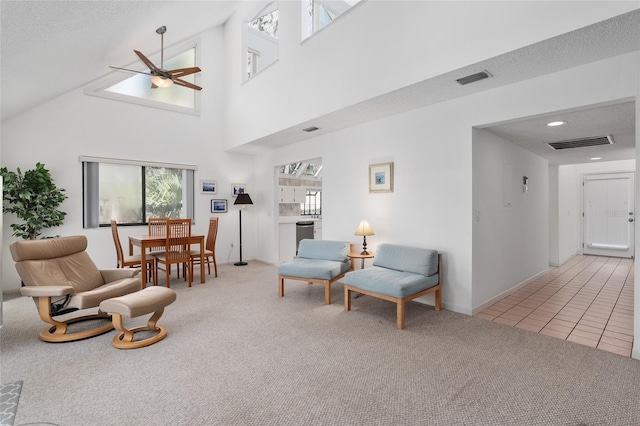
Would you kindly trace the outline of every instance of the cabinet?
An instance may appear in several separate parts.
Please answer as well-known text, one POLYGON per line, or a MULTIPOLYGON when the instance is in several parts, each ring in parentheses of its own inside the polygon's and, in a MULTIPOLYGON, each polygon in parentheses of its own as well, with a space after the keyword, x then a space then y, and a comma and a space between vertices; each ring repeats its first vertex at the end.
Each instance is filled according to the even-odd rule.
POLYGON ((299 203, 304 202, 304 199, 306 191, 303 187, 289 186, 279 186, 280 194, 279 203, 299 203))
POLYGON ((295 257, 296 253, 296 232, 295 223, 281 223, 279 226, 279 262, 285 262, 291 260, 295 257))

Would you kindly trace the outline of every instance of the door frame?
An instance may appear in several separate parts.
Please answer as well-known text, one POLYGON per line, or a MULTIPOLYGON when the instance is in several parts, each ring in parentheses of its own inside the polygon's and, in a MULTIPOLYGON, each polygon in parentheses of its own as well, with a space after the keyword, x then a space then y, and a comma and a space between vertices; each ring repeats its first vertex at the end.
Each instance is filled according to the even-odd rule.
MULTIPOLYGON (((585 228, 586 224, 585 211, 585 187, 584 183, 587 177, 613 175, 622 175, 631 174, 631 182, 633 186, 632 190, 633 200, 633 204, 628 207, 634 211, 633 219, 636 220, 636 214, 635 203, 639 202, 636 198, 638 194, 635 192, 639 189, 636 184, 636 180, 638 177, 636 174, 636 170, 615 170, 617 171, 610 172, 602 171, 590 173, 582 173, 580 177, 580 209, 582 213, 580 219, 580 233, 579 254, 584 255, 585 243, 585 228)), ((635 242, 636 228, 635 221, 629 234, 629 238, 633 247, 633 253, 631 257, 624 257, 627 258, 635 259, 635 252, 636 246, 635 242)), ((601 254, 605 256, 617 257, 615 255, 609 254, 601 254)))

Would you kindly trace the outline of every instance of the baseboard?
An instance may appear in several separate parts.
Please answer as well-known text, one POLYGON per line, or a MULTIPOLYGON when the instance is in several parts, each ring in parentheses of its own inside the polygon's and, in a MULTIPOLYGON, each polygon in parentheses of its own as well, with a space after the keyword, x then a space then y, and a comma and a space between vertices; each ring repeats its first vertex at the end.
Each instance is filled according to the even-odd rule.
POLYGON ((577 255, 579 254, 575 253, 571 255, 570 255, 563 260, 559 261, 558 263, 554 262, 549 262, 549 265, 553 267, 557 267, 561 266, 570 260, 577 255))
POLYGON ((506 290, 503 292, 493 297, 480 305, 473 308, 471 315, 475 315, 480 312, 484 310, 495 303, 522 288, 530 283, 534 280, 548 273, 551 269, 546 269, 506 290))

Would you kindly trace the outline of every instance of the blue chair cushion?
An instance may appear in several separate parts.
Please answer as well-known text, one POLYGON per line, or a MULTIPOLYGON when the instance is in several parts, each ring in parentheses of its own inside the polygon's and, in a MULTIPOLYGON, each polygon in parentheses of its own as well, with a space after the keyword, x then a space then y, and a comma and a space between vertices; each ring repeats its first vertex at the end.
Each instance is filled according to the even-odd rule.
POLYGON ((294 277, 322 279, 323 280, 330 280, 348 270, 352 264, 347 260, 343 262, 327 260, 297 258, 278 266, 278 271, 279 275, 294 277))
POLYGON ((341 282, 358 288, 393 297, 402 298, 409 296, 434 286, 438 284, 438 273, 427 276, 410 272, 396 270, 377 266, 372 267, 350 272, 345 275, 341 280, 341 282))
POLYGON ((323 260, 335 261, 339 262, 348 261, 347 255, 350 250, 350 242, 324 240, 304 239, 299 242, 297 258, 301 258, 323 260))
POLYGON ((373 265, 396 270, 424 275, 428 277, 438 272, 438 252, 435 250, 403 246, 384 243, 377 247, 373 265))

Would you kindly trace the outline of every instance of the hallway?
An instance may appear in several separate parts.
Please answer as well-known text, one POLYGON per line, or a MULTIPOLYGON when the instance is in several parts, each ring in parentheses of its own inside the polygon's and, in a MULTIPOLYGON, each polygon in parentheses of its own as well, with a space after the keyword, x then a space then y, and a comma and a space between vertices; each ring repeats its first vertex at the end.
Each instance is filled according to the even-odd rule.
POLYGON ((625 356, 630 358, 633 340, 633 311, 634 259, 628 259, 581 255, 577 255, 563 265, 538 278, 474 316, 492 321, 563 339, 625 356))

